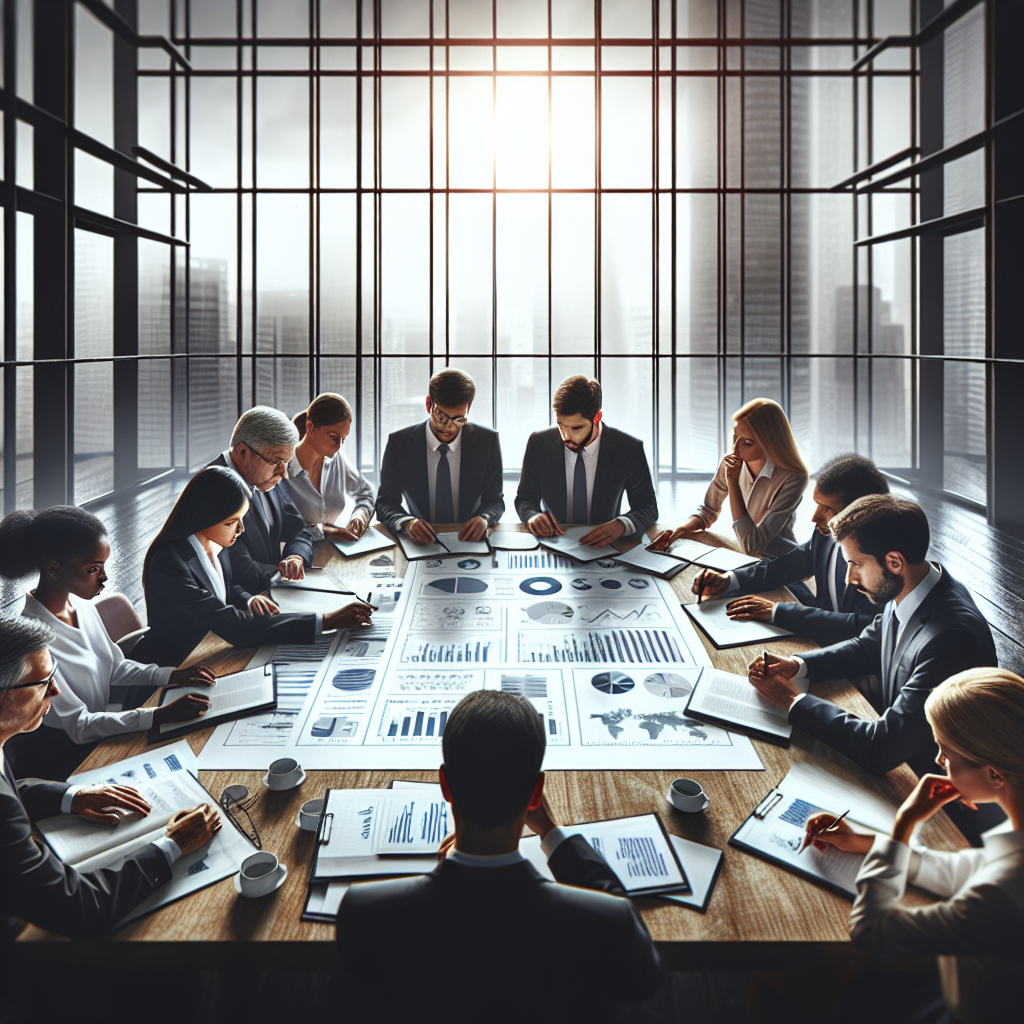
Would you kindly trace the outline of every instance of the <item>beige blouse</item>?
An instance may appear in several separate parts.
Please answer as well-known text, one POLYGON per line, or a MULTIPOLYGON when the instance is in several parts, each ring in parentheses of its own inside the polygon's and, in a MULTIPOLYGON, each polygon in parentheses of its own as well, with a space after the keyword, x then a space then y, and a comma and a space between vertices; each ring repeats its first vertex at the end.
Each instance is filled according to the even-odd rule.
MULTIPOLYGON (((739 474, 739 487, 747 508, 747 515, 732 524, 741 549, 748 554, 764 553, 781 555, 797 543, 793 529, 796 511, 808 482, 808 474, 775 467, 771 459, 766 459, 764 466, 755 479, 745 462, 739 474)), ((708 529, 716 522, 728 497, 728 487, 724 458, 696 514, 708 529)))

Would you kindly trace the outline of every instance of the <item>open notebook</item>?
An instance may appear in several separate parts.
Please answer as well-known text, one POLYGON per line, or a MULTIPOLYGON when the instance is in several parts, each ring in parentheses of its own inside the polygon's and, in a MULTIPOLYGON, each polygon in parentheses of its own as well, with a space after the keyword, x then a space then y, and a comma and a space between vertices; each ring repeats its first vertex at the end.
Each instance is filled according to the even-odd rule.
MULTIPOLYGON (((695 683, 686 708, 686 713, 698 719, 734 730, 738 729, 755 737, 782 745, 788 745, 792 730, 786 712, 763 699, 746 677, 723 672, 709 667, 703 667, 695 683)), ((806 692, 810 683, 805 680, 794 680, 794 685, 806 692)))
POLYGON ((198 685, 164 688, 158 705, 163 707, 190 693, 208 697, 212 703, 206 715, 181 722, 168 723, 152 728, 147 737, 149 744, 185 735, 193 731, 275 708, 277 704, 276 678, 273 665, 265 665, 219 677, 213 687, 198 685))

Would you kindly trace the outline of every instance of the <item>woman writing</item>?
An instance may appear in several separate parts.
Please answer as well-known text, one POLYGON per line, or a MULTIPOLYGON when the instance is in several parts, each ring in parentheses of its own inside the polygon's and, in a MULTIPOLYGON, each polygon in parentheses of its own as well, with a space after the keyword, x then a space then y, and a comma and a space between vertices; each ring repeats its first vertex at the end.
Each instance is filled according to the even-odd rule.
POLYGON ((287 469, 285 485, 306 523, 328 539, 357 540, 365 532, 373 513, 375 497, 373 487, 339 452, 352 427, 353 417, 349 402, 333 393, 324 393, 317 396, 307 409, 292 418, 301 438, 287 469))
POLYGON ((789 422, 780 405, 770 399, 758 398, 750 401, 735 413, 732 451, 725 455, 700 507, 685 523, 673 532, 666 531, 650 546, 655 550, 667 548, 675 540, 710 528, 717 520, 727 498, 734 531, 741 549, 748 554, 782 555, 796 545, 793 522, 809 477, 796 445, 789 422))
POLYGON ((213 466, 201 471, 189 481, 149 549, 144 564, 143 577, 150 627, 132 652, 163 665, 176 665, 186 658, 209 630, 234 647, 255 647, 265 644, 311 644, 323 630, 364 626, 370 623, 370 606, 358 601, 325 614, 278 614, 277 606, 266 596, 249 594, 233 582, 227 550, 243 532, 242 521, 249 507, 249 487, 234 470, 213 466))
POLYGON ((844 821, 834 831, 820 832, 833 818, 825 813, 812 816, 807 822, 808 838, 822 850, 831 844, 841 850, 867 855, 857 879, 858 894, 850 916, 853 943, 873 953, 887 957, 938 956, 944 1003, 957 1021, 993 1024, 1020 1020, 1024 970, 1024 679, 1006 670, 979 667, 956 674, 934 689, 924 708, 940 751, 938 762, 947 774, 925 774, 897 813, 891 837, 860 835, 844 821), (1001 831, 984 838, 984 848, 945 853, 910 844, 913 829, 957 798, 969 808, 983 802, 996 802, 1008 816, 1012 831, 1001 831), (943 901, 923 908, 905 909, 899 905, 908 882, 934 893, 943 901))
POLYGON ((159 685, 214 684, 213 671, 202 666, 176 672, 127 658, 109 636, 92 601, 103 591, 106 581, 105 564, 111 552, 103 522, 77 506, 54 506, 39 513, 23 510, 12 512, 0 524, 0 575, 13 580, 38 572, 37 587, 26 595, 22 615, 43 623, 55 633, 49 649, 56 660, 60 694, 54 698, 39 730, 12 738, 10 751, 20 777, 66 778, 103 738, 147 729, 166 722, 184 721, 205 713, 210 703, 206 697, 188 694, 162 708, 137 708, 159 685), (118 703, 123 710, 109 710, 118 703))

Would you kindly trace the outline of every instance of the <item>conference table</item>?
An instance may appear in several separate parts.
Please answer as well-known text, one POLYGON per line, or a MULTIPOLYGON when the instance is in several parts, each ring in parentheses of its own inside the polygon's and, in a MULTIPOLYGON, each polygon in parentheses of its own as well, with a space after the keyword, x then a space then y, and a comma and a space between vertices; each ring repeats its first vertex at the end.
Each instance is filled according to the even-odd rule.
MULTIPOLYGON (((653 897, 636 903, 668 967, 681 970, 776 970, 855 963, 859 958, 848 940, 849 900, 728 845, 729 837, 795 763, 811 762, 868 787, 897 803, 911 791, 917 778, 905 764, 882 777, 873 777, 836 752, 795 729, 789 747, 753 740, 765 771, 693 771, 686 773, 700 782, 711 801, 704 814, 683 814, 670 805, 665 796, 675 773, 668 771, 554 771, 547 773, 546 791, 556 822, 567 824, 656 812, 670 833, 724 850, 724 862, 705 914, 653 897)), ((260 796, 251 814, 266 850, 276 853, 291 871, 279 891, 257 900, 239 898, 230 877, 127 926, 108 938, 63 946, 78 964, 91 960, 146 967, 170 962, 195 969, 328 969, 333 959, 333 924, 300 921, 306 894, 306 877, 315 835, 295 827, 299 804, 321 795, 325 788, 386 788, 394 779, 437 781, 434 771, 310 771, 302 787, 279 794, 263 788, 260 771, 200 771, 200 782, 216 799, 228 784, 241 783, 260 796)), ((184 664, 205 663, 221 674, 242 669, 255 651, 231 648, 209 633, 184 664)), ((314 557, 338 583, 370 575, 370 557, 345 560, 329 542, 319 542, 314 557)), ((104 766, 148 749, 145 732, 103 742, 83 763, 81 770, 104 766)), ((878 717, 862 694, 847 680, 813 684, 811 691, 864 718, 878 717)), ((955 850, 967 844, 942 811, 922 827, 921 840, 936 849, 955 850)), ((748 663, 762 652, 762 645, 718 650, 701 634, 715 668, 745 675, 748 663)), ((33 963, 37 944, 55 937, 31 925, 21 934, 14 962, 33 963)), ((671 582, 682 603, 696 600, 690 589, 698 567, 690 565, 671 582)), ((797 654, 816 646, 807 640, 786 637, 767 645, 776 654, 797 654)), ((189 744, 199 753, 213 727, 189 734, 189 744)), ((408 565, 397 545, 392 551, 396 576, 403 576, 408 565)), ((909 889, 907 905, 929 903, 925 894, 909 889)), ((47 942, 46 957, 59 953, 62 944, 47 942)), ((787 591, 768 593, 774 600, 792 600, 787 591)), ((727 541, 711 534, 707 540, 728 547, 727 541)))

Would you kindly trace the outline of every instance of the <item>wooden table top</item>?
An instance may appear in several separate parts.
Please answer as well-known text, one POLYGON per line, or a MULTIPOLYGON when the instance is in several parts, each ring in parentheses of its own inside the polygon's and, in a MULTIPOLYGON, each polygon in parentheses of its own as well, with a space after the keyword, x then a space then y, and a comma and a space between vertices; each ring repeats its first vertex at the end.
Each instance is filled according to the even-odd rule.
MULTIPOLYGON (((741 947, 762 952, 778 943, 808 943, 811 955, 825 948, 841 953, 849 949, 849 900, 727 845, 728 837, 795 762, 815 762, 899 802, 912 788, 917 778, 905 764, 881 778, 868 775, 843 756, 796 729, 789 748, 753 740, 765 771, 693 771, 711 800, 707 812, 690 816, 673 809, 664 796, 675 773, 662 771, 555 771, 547 773, 546 790, 556 821, 567 824, 657 811, 669 832, 724 850, 724 863, 705 915, 656 898, 637 901, 647 927, 672 964, 736 966, 741 947)), ((434 771, 312 771, 295 792, 271 793, 260 786, 260 771, 202 771, 199 780, 215 797, 230 783, 241 783, 261 796, 252 813, 265 849, 275 852, 291 870, 283 888, 261 900, 237 898, 230 877, 120 930, 113 938, 152 942, 254 940, 276 943, 333 939, 333 925, 300 921, 314 836, 295 827, 298 805, 330 788, 386 788, 394 778, 436 782, 434 771)), ((209 633, 186 664, 208 663, 221 674, 243 668, 253 651, 229 649, 220 639, 209 633)), ((145 732, 102 743, 81 766, 82 770, 107 765, 147 749, 145 732)), ((814 685, 811 691, 864 718, 878 717, 864 697, 846 680, 814 685)), ((368 576, 370 556, 346 561, 330 543, 320 542, 315 557, 337 581, 368 576)), ((959 832, 942 812, 925 824, 921 839, 933 848, 951 850, 967 845, 959 832)), ((745 675, 747 663, 761 652, 762 646, 717 650, 701 635, 715 668, 745 675)), ((698 570, 691 565, 671 582, 683 604, 695 600, 689 589, 698 570)), ((770 649, 781 654, 795 654, 815 647, 807 640, 789 638, 771 642, 770 649)), ((198 754, 213 728, 191 733, 187 739, 198 754)), ((45 932, 30 926, 22 935, 22 943, 50 937, 45 932)), ((393 551, 397 576, 404 575, 407 565, 398 546, 393 551)), ((929 902, 921 893, 909 892, 908 905, 929 902)), ((778 600, 791 599, 782 591, 768 595, 778 600)), ((726 540, 709 535, 709 540, 728 546, 726 540)))

